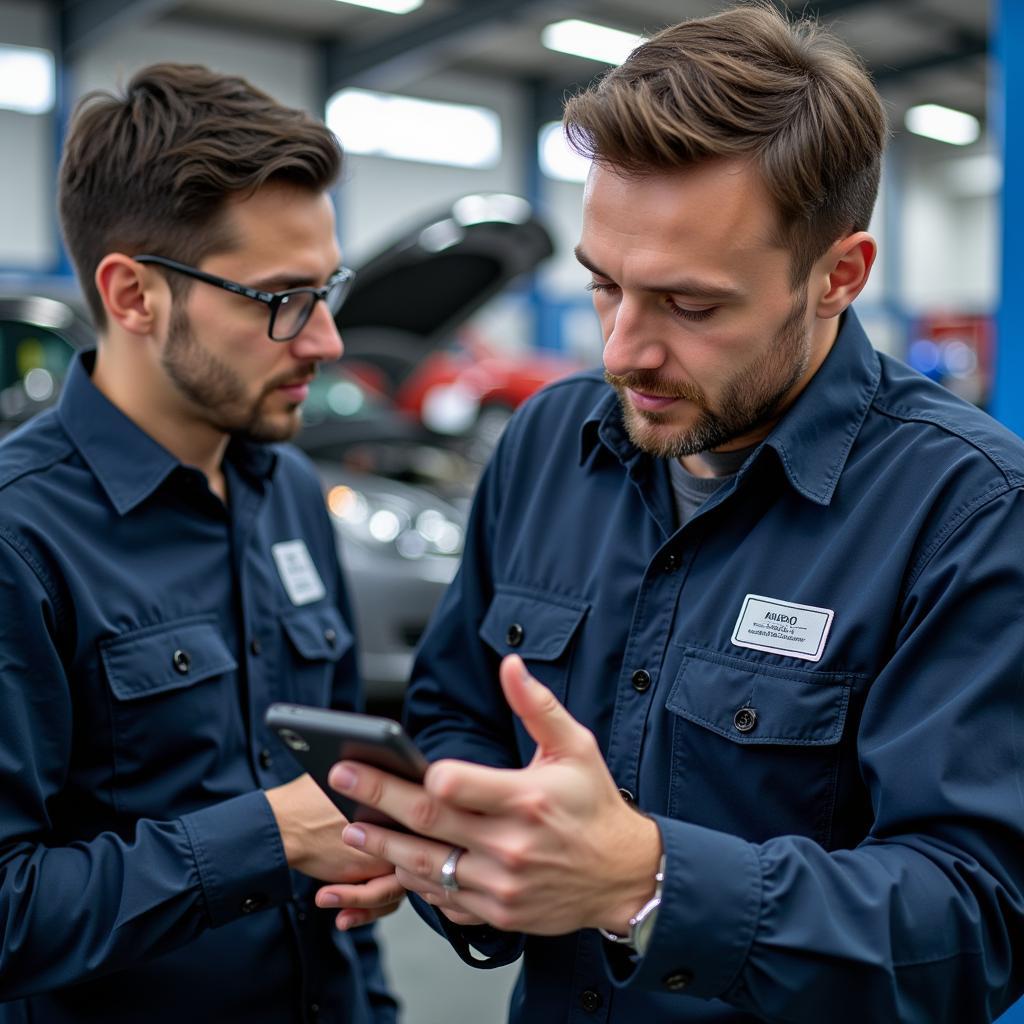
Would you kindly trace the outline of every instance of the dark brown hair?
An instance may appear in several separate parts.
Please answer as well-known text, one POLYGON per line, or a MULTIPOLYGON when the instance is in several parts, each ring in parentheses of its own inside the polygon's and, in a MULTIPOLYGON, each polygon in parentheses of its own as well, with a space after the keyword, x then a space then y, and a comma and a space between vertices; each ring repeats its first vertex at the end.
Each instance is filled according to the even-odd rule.
POLYGON ((563 117, 567 135, 575 150, 629 176, 682 168, 710 159, 749 156, 755 163, 779 213, 779 241, 793 253, 792 280, 795 287, 806 279, 815 260, 848 231, 867 229, 877 194, 887 124, 878 93, 854 52, 811 20, 792 23, 765 2, 670 26, 637 48, 622 65, 610 71, 598 84, 569 100, 563 117))
MULTIPOLYGON (((335 136, 324 124, 302 111, 285 107, 240 77, 218 74, 202 66, 161 63, 144 68, 134 75, 121 96, 98 91, 85 96, 76 108, 65 143, 59 174, 59 206, 64 238, 97 327, 105 326, 103 305, 92 280, 98 263, 110 252, 121 251, 133 255, 148 251, 193 264, 232 245, 221 215, 228 200, 251 194, 270 181, 283 181, 319 192, 330 187, 340 173, 342 154, 335 136)), ((177 296, 188 287, 188 278, 167 276, 177 296)))

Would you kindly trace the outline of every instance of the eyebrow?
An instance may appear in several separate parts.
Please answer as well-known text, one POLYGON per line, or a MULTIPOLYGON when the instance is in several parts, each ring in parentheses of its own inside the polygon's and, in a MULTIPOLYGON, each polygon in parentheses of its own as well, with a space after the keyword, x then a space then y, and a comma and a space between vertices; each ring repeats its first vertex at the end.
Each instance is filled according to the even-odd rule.
MULTIPOLYGON (((641 285, 641 290, 654 293, 684 295, 691 298, 706 300, 737 299, 744 295, 741 289, 726 285, 721 285, 692 278, 688 278, 669 283, 641 285)), ((583 252, 578 245, 573 251, 578 262, 593 274, 613 280, 610 276, 595 265, 583 252)))
MULTIPOLYGON (((247 286, 257 290, 271 292, 278 292, 303 287, 319 287, 320 283, 308 276, 277 273, 250 284, 247 286)), ((340 265, 332 270, 327 276, 328 279, 340 269, 340 265)))

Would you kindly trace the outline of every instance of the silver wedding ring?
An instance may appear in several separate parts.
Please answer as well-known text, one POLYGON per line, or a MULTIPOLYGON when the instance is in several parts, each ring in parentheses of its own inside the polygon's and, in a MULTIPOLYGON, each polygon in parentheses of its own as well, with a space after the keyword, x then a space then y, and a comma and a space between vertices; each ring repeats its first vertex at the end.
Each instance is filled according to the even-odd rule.
POLYGON ((460 887, 456 879, 456 869, 459 858, 465 852, 462 847, 453 846, 441 868, 440 875, 440 883, 445 892, 450 893, 458 892, 460 887))

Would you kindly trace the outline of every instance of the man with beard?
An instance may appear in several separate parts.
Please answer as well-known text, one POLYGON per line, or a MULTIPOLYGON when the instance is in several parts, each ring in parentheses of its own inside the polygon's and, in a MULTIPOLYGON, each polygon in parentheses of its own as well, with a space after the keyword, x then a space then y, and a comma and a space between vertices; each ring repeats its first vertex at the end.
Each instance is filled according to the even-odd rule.
POLYGON ((866 283, 877 248, 868 232, 886 126, 878 96, 853 54, 812 24, 790 25, 765 4, 666 28, 566 108, 568 136, 592 158, 577 258, 588 270, 603 334, 605 370, 552 385, 512 421, 479 488, 461 570, 421 645, 406 711, 411 732, 433 762, 422 788, 350 762, 335 767, 331 784, 413 827, 418 838, 361 823, 345 828, 346 843, 393 862, 421 912, 467 961, 486 968, 525 956, 510 1019, 535 1024, 575 1021, 981 1022, 993 1019, 1022 989, 1024 830, 1018 743, 1024 639, 1024 445, 988 417, 871 347, 850 305, 866 283))
POLYGON ((350 709, 360 704, 347 601, 320 486, 309 464, 284 442, 299 428, 301 406, 317 367, 343 351, 333 320, 353 277, 341 264, 329 191, 340 170, 341 150, 327 127, 236 79, 198 67, 166 64, 141 70, 120 96, 94 94, 83 100, 69 129, 60 172, 60 208, 66 240, 97 326, 98 348, 75 359, 59 404, 0 446, 0 907, 0 1021, 83 1022, 330 1021, 382 1024, 396 1020, 368 922, 398 905, 402 892, 390 865, 341 845, 342 817, 263 725, 264 709, 275 699, 350 709), (314 887, 322 881, 349 882, 356 893, 338 920, 313 906, 314 887))

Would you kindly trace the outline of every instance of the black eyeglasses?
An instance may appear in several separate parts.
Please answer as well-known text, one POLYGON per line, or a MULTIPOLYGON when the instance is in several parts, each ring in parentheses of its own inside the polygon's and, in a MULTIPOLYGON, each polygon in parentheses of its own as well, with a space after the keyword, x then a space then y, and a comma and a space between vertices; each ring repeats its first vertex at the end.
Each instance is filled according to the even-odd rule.
POLYGON ((251 288, 161 256, 145 254, 134 257, 138 263, 158 265, 242 296, 268 305, 270 309, 268 335, 274 341, 288 341, 294 339, 306 325, 318 300, 323 300, 333 316, 337 314, 349 294, 356 275, 354 270, 343 267, 334 272, 323 287, 300 287, 278 292, 270 292, 251 288))

